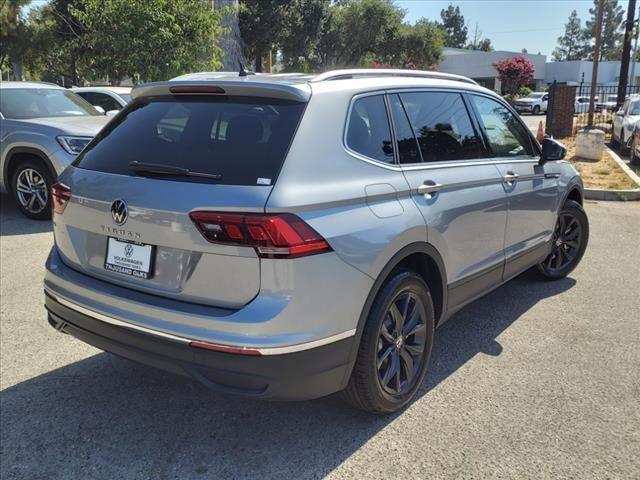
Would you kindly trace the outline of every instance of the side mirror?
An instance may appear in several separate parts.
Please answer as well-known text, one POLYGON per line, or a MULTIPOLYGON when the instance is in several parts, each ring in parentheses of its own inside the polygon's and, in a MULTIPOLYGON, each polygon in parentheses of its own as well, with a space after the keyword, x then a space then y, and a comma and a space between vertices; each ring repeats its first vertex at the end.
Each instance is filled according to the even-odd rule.
POLYGON ((549 138, 545 138, 542 143, 542 153, 540 161, 541 165, 547 162, 552 161, 563 160, 568 150, 560 143, 553 139, 549 138))
POLYGON ((117 115, 119 112, 119 110, 110 110, 106 112, 107 117, 108 116, 112 116, 110 117, 117 115))
POLYGON ((96 105, 93 105, 94 109, 96 110, 100 113, 104 115, 106 114, 104 109, 100 106, 96 105))

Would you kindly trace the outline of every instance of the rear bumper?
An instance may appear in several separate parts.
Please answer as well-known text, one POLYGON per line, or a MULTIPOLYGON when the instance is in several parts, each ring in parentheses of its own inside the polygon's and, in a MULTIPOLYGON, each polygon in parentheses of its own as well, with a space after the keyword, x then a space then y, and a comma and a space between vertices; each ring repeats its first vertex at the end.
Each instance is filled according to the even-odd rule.
POLYGON ((45 305, 49 315, 49 322, 55 328, 98 348, 137 362, 177 374, 194 378, 204 385, 217 391, 248 396, 281 400, 302 400, 316 398, 336 392, 345 387, 352 367, 349 357, 354 339, 352 336, 321 346, 292 353, 269 355, 248 355, 218 352, 193 347, 181 340, 153 335, 119 325, 111 324, 69 307, 47 293, 45 305))

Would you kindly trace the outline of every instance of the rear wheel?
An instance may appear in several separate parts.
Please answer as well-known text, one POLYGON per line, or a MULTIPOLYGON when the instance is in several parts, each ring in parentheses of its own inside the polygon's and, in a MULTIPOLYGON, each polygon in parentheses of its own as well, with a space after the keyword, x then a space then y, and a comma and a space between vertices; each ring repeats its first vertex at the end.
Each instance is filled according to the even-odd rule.
POLYGON ((21 162, 13 172, 11 179, 11 191, 18 209, 25 215, 31 218, 41 220, 49 219, 51 215, 50 195, 49 192, 53 181, 53 177, 43 162, 37 159, 28 159, 21 162))
POLYGON ((394 412, 406 405, 414 396, 421 384, 426 372, 432 348, 435 319, 434 308, 428 287, 420 276, 412 272, 402 271, 393 276, 379 292, 371 309, 365 325, 355 366, 347 387, 343 393, 343 397, 357 408, 373 413, 381 414, 394 412))
POLYGON ((552 246, 551 251, 547 258, 537 266, 538 270, 544 278, 551 280, 564 278, 579 264, 587 246, 589 234, 589 228, 588 219, 581 205, 574 201, 568 199, 559 213, 552 240, 552 246))

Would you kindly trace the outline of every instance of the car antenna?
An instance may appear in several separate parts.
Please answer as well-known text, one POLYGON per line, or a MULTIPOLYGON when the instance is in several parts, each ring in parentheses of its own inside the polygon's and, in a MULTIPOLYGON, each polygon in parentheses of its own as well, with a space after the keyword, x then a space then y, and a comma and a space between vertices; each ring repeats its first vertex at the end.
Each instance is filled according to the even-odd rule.
POLYGON ((246 72, 243 64, 241 60, 238 61, 240 69, 239 72, 239 77, 245 77, 247 76, 247 72, 246 72))

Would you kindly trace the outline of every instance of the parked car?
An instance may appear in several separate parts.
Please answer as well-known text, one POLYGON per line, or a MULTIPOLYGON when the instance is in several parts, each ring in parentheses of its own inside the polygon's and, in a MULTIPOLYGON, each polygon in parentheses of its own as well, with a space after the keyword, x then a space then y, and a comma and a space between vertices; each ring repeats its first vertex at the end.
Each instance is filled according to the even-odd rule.
POLYGON ((636 122, 634 126, 632 135, 629 141, 630 156, 630 160, 631 164, 636 165, 640 165, 640 122, 636 122))
MULTIPOLYGON (((583 113, 588 113, 589 109, 590 96, 577 96, 575 100, 574 113, 578 114, 583 113)), ((594 109, 595 111, 598 101, 598 97, 596 96, 594 100, 594 109)))
POLYGON ((0 191, 11 193, 19 210, 28 217, 36 219, 47 219, 51 217, 50 197, 49 191, 58 174, 75 159, 82 149, 109 120, 75 93, 52 84, 29 82, 0 82, 0 191))
POLYGON ((131 87, 109 87, 75 87, 71 89, 95 107, 100 107, 107 115, 112 116, 116 114, 131 101, 131 87))
POLYGON ((632 95, 626 99, 621 108, 613 115, 612 138, 612 144, 621 148, 624 149, 633 132, 635 124, 640 120, 640 95, 632 95))
POLYGON ((605 110, 609 112, 614 112, 617 108, 617 94, 612 95, 607 95, 604 101, 601 102, 597 101, 595 107, 595 111, 601 112, 605 110))
POLYGON ((106 351, 193 378, 214 390, 270 399, 310 399, 340 391, 349 402, 369 412, 388 413, 407 405, 421 385, 431 356, 435 328, 462 307, 533 266, 547 280, 563 278, 579 263, 587 244, 589 224, 582 206, 583 186, 577 170, 562 159, 567 149, 549 138, 540 146, 514 110, 501 97, 466 78, 442 73, 399 70, 339 70, 318 75, 256 76, 170 81, 136 86, 132 101, 84 150, 53 187, 55 244, 46 263, 45 299, 51 326, 106 351))
POLYGON ((514 104, 515 108, 518 113, 522 113, 526 112, 535 115, 542 113, 546 113, 548 101, 548 92, 532 92, 526 97, 521 98, 515 101, 514 104))

